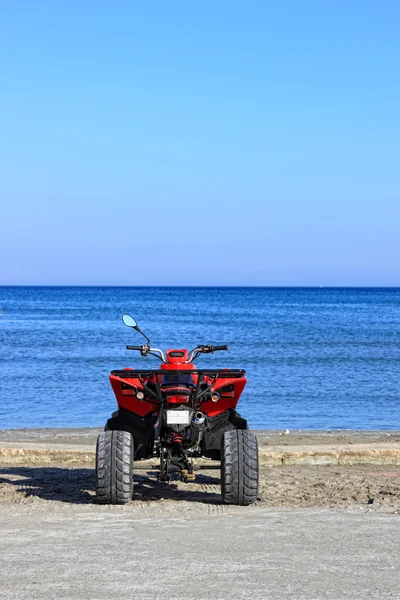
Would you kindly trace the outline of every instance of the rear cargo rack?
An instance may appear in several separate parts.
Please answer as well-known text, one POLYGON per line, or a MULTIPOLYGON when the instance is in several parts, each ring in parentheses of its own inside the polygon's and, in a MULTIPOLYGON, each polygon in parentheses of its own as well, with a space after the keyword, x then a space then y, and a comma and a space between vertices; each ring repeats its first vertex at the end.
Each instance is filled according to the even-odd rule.
POLYGON ((231 378, 240 378, 245 376, 246 371, 242 369, 165 369, 141 369, 137 370, 133 369, 124 369, 122 370, 115 370, 111 371, 111 375, 121 378, 126 379, 141 377, 147 378, 156 375, 170 375, 174 374, 176 375, 181 374, 190 375, 197 374, 208 377, 231 378))

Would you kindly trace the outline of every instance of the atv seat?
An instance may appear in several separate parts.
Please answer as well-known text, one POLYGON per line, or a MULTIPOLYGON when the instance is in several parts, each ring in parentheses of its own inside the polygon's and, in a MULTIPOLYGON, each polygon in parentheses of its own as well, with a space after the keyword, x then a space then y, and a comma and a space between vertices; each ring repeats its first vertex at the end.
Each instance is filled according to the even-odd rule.
POLYGON ((174 388, 178 389, 189 390, 194 389, 195 385, 192 375, 188 374, 177 374, 171 373, 162 377, 161 386, 162 390, 174 388))
POLYGON ((182 385, 171 384, 167 385, 162 385, 161 390, 164 394, 169 394, 186 396, 188 397, 190 396, 192 392, 192 388, 188 386, 182 385))

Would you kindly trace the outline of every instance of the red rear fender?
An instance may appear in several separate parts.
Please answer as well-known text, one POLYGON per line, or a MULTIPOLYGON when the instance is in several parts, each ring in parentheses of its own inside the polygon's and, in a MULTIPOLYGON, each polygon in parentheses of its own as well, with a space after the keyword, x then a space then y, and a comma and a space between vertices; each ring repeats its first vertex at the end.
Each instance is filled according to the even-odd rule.
POLYGON ((235 409, 245 386, 248 380, 244 377, 236 379, 228 378, 224 380, 221 376, 211 390, 220 393, 220 399, 216 402, 209 400, 203 403, 201 410, 211 417, 230 409, 235 409))
POLYGON ((130 385, 138 390, 143 390, 143 388, 138 377, 126 378, 122 379, 114 375, 110 375, 110 382, 114 392, 119 407, 126 409, 140 416, 145 416, 151 412, 153 412, 158 409, 158 404, 154 402, 150 402, 147 400, 139 400, 135 395, 127 394, 126 392, 130 385))

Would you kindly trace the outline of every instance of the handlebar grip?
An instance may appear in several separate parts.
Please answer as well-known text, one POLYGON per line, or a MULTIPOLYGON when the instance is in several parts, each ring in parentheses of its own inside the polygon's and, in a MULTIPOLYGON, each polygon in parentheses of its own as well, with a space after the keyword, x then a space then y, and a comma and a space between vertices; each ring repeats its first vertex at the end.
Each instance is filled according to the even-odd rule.
POLYGON ((141 351, 142 347, 140 346, 135 346, 127 345, 126 348, 128 350, 136 350, 141 351))
POLYGON ((216 351, 224 350, 228 350, 228 345, 221 345, 219 346, 213 346, 213 350, 216 351))

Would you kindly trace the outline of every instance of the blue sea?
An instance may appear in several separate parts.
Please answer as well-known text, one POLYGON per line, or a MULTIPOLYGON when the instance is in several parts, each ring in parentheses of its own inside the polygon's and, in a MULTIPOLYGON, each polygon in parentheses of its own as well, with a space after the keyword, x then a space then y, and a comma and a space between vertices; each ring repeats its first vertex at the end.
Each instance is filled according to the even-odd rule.
POLYGON ((400 289, 345 288, 230 288, 79 287, 0 287, 0 428, 102 426, 116 406, 108 378, 110 370, 129 366, 139 368, 157 367, 157 358, 143 358, 137 353, 125 350, 127 344, 142 344, 142 339, 138 333, 124 326, 120 316, 125 312, 132 314, 150 338, 153 346, 160 348, 192 348, 198 344, 229 344, 229 351, 203 357, 196 362, 199 368, 233 367, 246 369, 248 382, 239 404, 240 411, 253 428, 284 429, 400 429, 400 289))

